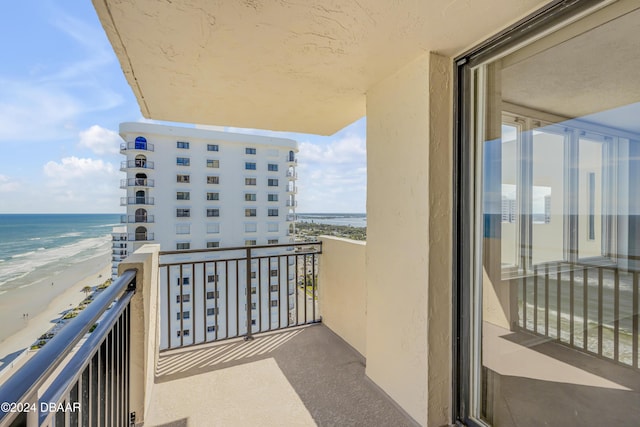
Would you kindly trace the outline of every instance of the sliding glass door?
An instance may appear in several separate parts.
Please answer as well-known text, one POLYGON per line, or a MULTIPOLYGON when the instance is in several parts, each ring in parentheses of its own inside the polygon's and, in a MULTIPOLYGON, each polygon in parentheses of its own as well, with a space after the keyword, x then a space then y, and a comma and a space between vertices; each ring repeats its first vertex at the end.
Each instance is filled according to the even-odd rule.
POLYGON ((463 423, 501 426, 636 425, 640 416, 639 321, 640 289, 640 180, 640 80, 635 77, 640 67, 640 3, 621 0, 605 7, 602 2, 579 2, 570 7, 551 8, 532 18, 531 26, 523 26, 459 60, 458 199, 457 306, 456 324, 458 333, 457 418, 463 423))

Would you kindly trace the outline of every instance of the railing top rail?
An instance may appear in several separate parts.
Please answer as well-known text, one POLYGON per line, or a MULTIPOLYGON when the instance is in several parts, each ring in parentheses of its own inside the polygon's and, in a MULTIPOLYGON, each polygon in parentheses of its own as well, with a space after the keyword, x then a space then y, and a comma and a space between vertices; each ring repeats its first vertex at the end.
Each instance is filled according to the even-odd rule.
MULTIPOLYGON (((28 361, 0 386, 0 402, 23 402, 28 401, 66 357, 117 297, 128 288, 131 283, 135 283, 136 274, 135 270, 128 270, 121 275, 75 318, 73 319, 28 361)), ((10 413, 0 410, 0 422, 10 413)))
POLYGON ((240 246, 234 247, 211 248, 203 249, 180 250, 176 251, 160 251, 158 255, 173 255, 194 253, 217 252, 248 250, 287 247, 302 247, 315 245, 322 247, 322 241, 318 241, 316 242, 306 242, 288 243, 265 245, 240 246))

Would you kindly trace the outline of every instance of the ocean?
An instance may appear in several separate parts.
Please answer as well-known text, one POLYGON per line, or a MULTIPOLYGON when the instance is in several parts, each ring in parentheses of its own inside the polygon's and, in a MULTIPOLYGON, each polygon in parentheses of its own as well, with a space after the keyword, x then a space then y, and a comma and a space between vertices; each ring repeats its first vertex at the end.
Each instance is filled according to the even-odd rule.
POLYGON ((113 226, 119 225, 120 214, 0 214, 0 294, 5 293, 8 289, 30 285, 35 281, 43 280, 47 274, 63 270, 69 266, 110 252, 110 234, 113 226))
POLYGON ((303 222, 345 226, 360 227, 367 227, 367 221, 366 214, 340 213, 302 213, 300 214, 296 214, 298 221, 303 222))

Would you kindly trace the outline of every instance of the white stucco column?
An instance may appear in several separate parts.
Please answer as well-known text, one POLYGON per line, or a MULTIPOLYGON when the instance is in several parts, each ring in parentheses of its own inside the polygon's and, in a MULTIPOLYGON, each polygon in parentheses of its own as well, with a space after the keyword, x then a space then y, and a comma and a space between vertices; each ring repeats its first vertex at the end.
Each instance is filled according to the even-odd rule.
POLYGON ((367 158, 368 164, 366 272, 367 288, 366 374, 421 425, 439 426, 450 423, 451 379, 451 224, 452 191, 451 106, 451 60, 434 54, 425 54, 374 86, 367 94, 367 158))

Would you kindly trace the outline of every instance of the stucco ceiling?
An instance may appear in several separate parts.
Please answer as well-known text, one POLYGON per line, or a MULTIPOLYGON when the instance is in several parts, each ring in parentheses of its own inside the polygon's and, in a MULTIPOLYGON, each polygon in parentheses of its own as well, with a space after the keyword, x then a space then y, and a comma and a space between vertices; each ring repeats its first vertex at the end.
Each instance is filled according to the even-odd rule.
POLYGON ((431 51, 452 55, 480 41, 546 3, 539 0, 347 0, 232 0, 222 1, 200 0, 92 0, 145 117, 164 120, 325 134, 331 134, 365 114, 365 94, 369 87, 424 53, 431 51))
POLYGON ((640 97, 640 81, 638 77, 640 70, 640 9, 626 14, 507 66, 502 71, 502 98, 507 102, 570 118, 582 118, 592 122, 633 132, 640 133, 640 122, 638 116, 640 97))

